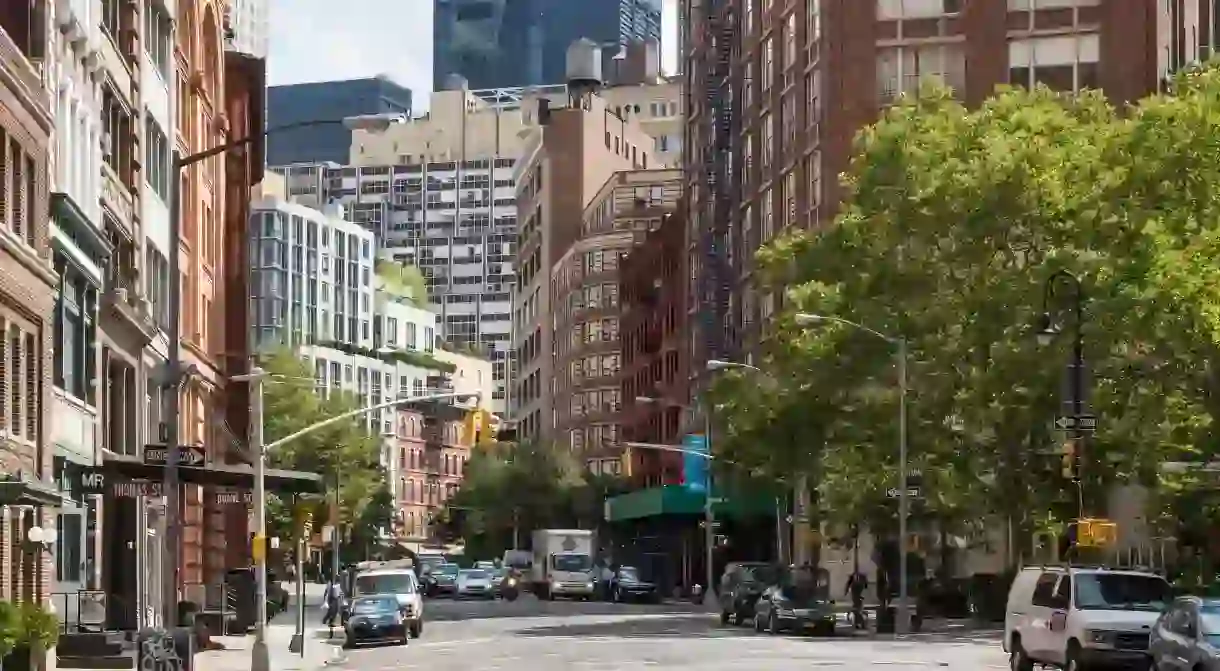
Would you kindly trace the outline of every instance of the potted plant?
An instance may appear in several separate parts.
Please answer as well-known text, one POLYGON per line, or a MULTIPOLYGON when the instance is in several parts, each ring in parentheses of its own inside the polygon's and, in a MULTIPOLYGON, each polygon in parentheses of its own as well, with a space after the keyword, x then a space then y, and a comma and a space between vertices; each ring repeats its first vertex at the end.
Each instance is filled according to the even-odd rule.
POLYGON ((20 610, 12 603, 5 601, 0 601, 0 660, 6 659, 20 643, 24 633, 24 627, 20 610))
POLYGON ((57 615, 40 602, 26 602, 22 607, 20 612, 23 634, 21 642, 35 653, 43 653, 54 647, 58 640, 60 624, 57 615))

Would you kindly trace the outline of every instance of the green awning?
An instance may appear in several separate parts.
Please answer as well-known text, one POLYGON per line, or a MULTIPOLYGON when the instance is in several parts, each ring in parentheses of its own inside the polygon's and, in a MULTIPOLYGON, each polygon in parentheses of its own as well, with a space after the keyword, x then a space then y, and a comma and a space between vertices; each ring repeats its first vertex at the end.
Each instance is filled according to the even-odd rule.
MULTIPOLYGON (((612 522, 663 516, 700 515, 704 514, 705 498, 703 492, 689 489, 681 485, 665 485, 660 487, 644 489, 607 499, 605 507, 606 521, 612 522)), ((713 503, 715 515, 722 518, 775 517, 775 498, 773 494, 762 492, 751 493, 725 497, 713 503)))

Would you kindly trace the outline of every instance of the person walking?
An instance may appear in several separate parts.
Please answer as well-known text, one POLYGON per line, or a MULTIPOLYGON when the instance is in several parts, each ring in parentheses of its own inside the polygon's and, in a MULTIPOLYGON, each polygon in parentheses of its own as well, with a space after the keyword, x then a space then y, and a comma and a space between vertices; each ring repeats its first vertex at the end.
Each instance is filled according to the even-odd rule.
POLYGON ((342 590, 338 582, 333 579, 327 585, 325 596, 325 614, 323 618, 323 624, 329 628, 333 628, 340 609, 342 598, 342 590))
POLYGON ((852 611, 853 627, 857 629, 865 629, 866 623, 864 608, 864 594, 868 587, 868 578, 862 571, 856 571, 849 577, 845 591, 845 594, 850 593, 852 604, 852 611))

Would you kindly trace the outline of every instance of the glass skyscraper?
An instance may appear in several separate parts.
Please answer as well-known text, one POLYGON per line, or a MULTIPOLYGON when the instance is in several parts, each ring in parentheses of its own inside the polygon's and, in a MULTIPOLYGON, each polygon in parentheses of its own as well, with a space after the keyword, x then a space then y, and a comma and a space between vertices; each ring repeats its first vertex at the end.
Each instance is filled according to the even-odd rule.
POLYGON ((606 46, 648 39, 661 40, 661 0, 434 0, 434 87, 441 88, 451 74, 464 76, 471 89, 503 88, 564 83, 566 50, 573 42, 583 37, 606 46))

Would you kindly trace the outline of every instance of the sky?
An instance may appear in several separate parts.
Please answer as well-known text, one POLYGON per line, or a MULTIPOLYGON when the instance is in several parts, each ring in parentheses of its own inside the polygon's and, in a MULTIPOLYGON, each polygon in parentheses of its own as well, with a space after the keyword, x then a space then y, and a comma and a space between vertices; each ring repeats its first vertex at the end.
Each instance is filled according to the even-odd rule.
MULTIPOLYGON (((416 93, 415 101, 425 101, 431 88, 432 0, 269 0, 270 37, 268 64, 269 84, 275 85, 369 77, 384 73, 416 93)), ((666 0, 663 27, 663 68, 673 72, 676 38, 676 0, 666 0)))

